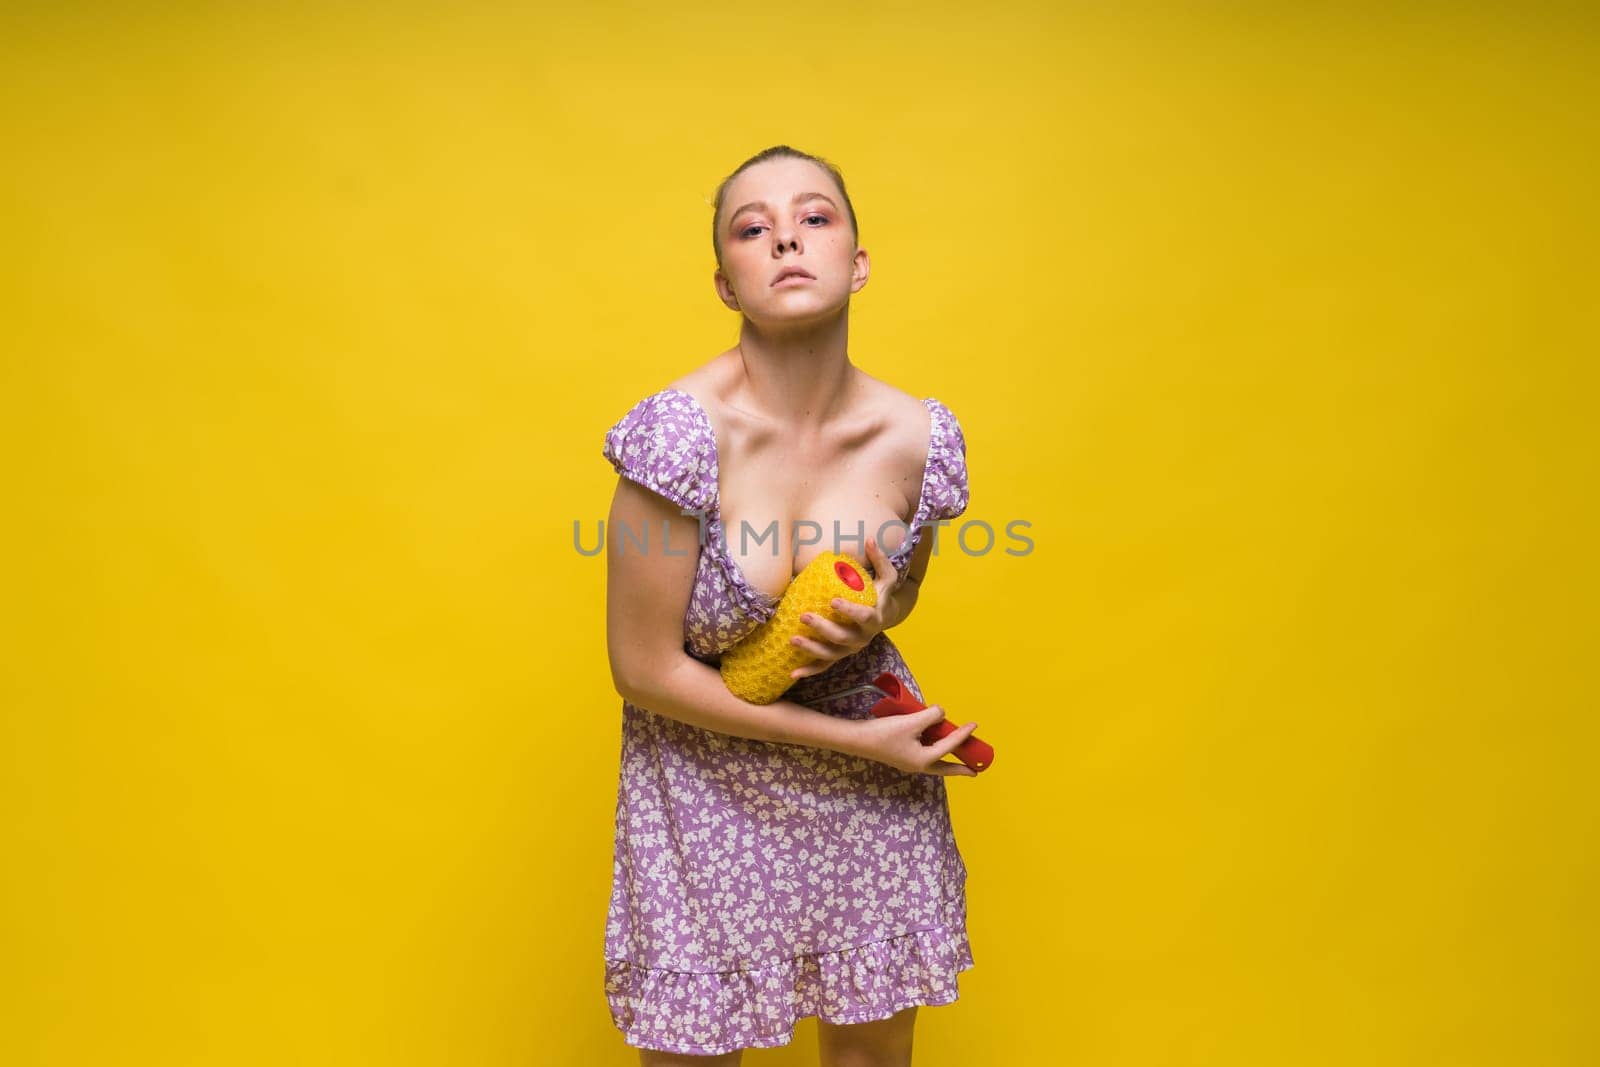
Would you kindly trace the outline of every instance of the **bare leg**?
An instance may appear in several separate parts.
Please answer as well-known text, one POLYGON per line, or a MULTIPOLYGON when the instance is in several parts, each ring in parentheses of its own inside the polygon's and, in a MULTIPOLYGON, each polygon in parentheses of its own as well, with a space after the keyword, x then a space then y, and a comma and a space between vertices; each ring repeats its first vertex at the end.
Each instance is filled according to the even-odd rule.
POLYGON ((913 1035, 917 1006, 912 1006, 887 1019, 862 1023, 835 1025, 818 1018, 819 1051, 821 1067, 911 1067, 913 1035))
POLYGON ((740 1067, 743 1049, 716 1056, 706 1056, 639 1049, 641 1067, 740 1067))

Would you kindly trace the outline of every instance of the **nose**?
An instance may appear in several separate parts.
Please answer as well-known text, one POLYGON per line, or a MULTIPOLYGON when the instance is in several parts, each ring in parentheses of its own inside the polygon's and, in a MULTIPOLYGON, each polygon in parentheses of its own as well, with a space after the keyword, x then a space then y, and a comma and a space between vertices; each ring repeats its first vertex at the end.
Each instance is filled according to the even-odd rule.
POLYGON ((775 241, 774 258, 780 258, 787 250, 799 251, 798 230, 792 220, 786 220, 782 225, 782 229, 774 227, 774 236, 778 239, 775 241))

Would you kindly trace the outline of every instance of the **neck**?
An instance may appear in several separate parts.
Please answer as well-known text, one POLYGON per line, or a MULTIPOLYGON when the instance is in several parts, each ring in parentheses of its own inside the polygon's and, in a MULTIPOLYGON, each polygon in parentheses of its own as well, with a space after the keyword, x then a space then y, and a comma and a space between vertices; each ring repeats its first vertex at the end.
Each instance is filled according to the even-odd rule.
POLYGON ((796 427, 826 421, 845 407, 854 387, 855 370, 847 353, 848 315, 848 308, 832 318, 778 332, 764 330, 744 317, 736 352, 743 370, 741 391, 750 404, 765 414, 796 427))

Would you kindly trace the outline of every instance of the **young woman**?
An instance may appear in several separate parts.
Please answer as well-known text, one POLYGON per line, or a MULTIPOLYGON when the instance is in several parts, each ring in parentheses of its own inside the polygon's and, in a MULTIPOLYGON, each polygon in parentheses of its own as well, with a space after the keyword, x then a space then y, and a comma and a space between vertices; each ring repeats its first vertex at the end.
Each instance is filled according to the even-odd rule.
POLYGON ((608 521, 607 641, 613 680, 624 701, 612 888, 605 942, 607 997, 615 1024, 646 1066, 740 1063, 741 1049, 787 1045, 798 1019, 817 1015, 823 1067, 909 1065, 916 1008, 957 1000, 957 973, 974 966, 965 928, 965 866, 952 833, 944 777, 975 772, 944 757, 973 733, 971 722, 930 747, 919 736, 946 715, 938 705, 912 716, 874 718, 871 694, 831 697, 890 670, 923 696, 888 634, 915 608, 935 546, 938 521, 960 515, 968 502, 964 435, 952 411, 936 398, 917 399, 861 371, 848 357, 848 304, 868 279, 870 264, 841 175, 826 161, 780 144, 743 163, 718 189, 713 220, 716 292, 742 318, 737 345, 635 403, 606 433, 603 453, 620 475, 608 521), (794 640, 816 660, 794 672, 793 686, 774 704, 754 705, 729 692, 716 669, 721 654, 770 617, 794 574, 827 549, 867 562, 879 595, 875 609, 836 600, 852 623, 804 618, 814 635, 794 640))

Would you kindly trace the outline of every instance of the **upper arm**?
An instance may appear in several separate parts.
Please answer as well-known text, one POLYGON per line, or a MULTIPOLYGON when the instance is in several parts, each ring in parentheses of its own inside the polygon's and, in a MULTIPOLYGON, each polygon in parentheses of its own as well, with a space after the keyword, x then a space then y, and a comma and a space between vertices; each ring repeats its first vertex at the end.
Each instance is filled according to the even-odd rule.
POLYGON ((905 568, 904 577, 907 587, 914 591, 919 591, 931 559, 935 536, 931 531, 925 533, 912 553, 905 568))
POLYGON ((934 552, 935 543, 942 531, 949 530, 954 537, 953 527, 939 526, 940 521, 952 520, 965 512, 969 499, 969 492, 965 435, 960 423, 952 411, 941 402, 934 401, 933 435, 928 444, 927 471, 921 493, 924 500, 915 518, 925 524, 918 532, 918 542, 911 554, 904 569, 906 584, 912 591, 920 588, 934 552))
POLYGON ((607 556, 606 620, 608 656, 614 684, 625 695, 643 678, 658 677, 683 657, 683 624, 692 594, 698 560, 699 521, 696 515, 684 515, 679 505, 625 477, 619 477, 608 516, 606 536, 607 556))
POLYGON ((607 646, 614 683, 625 696, 646 680, 658 678, 684 660, 684 619, 690 603, 699 554, 699 518, 714 502, 716 462, 713 434, 696 400, 670 387, 642 398, 605 433, 602 453, 619 475, 607 523, 607 646))

